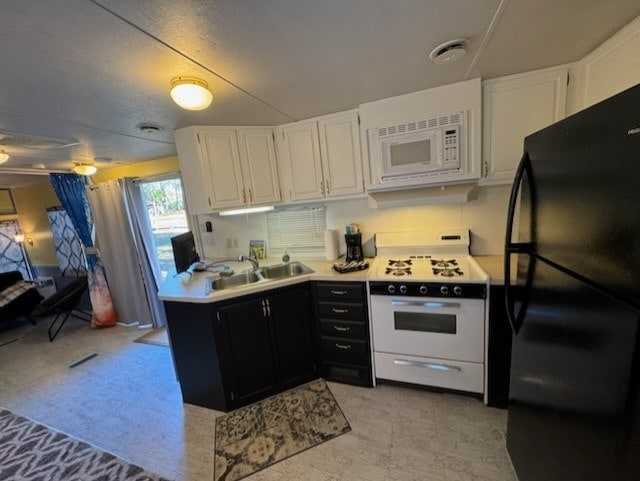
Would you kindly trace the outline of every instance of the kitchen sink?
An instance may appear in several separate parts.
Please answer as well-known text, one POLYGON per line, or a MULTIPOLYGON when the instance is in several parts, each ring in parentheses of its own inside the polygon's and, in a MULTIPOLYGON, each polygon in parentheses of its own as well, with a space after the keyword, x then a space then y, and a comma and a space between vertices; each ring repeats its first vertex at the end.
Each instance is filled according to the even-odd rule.
POLYGON ((261 276, 266 279, 281 279, 294 277, 312 272, 314 271, 299 262, 291 262, 289 263, 281 264, 262 268, 258 271, 261 276))
POLYGON ((314 271, 300 262, 295 261, 288 263, 265 267, 260 268, 255 271, 248 271, 228 277, 212 278, 207 278, 205 290, 207 295, 213 291, 220 291, 250 285, 261 281, 261 283, 291 278, 302 275, 314 272, 314 271))
POLYGON ((254 283, 260 280, 260 278, 256 272, 247 272, 235 275, 227 277, 221 277, 217 279, 211 281, 211 286, 212 290, 222 290, 246 285, 254 283))

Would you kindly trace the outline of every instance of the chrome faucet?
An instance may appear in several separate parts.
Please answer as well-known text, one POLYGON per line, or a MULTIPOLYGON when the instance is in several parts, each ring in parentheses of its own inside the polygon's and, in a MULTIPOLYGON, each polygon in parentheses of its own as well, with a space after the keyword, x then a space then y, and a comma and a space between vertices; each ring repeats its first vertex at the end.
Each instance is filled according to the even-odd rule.
POLYGON ((259 265, 257 257, 254 249, 251 249, 251 252, 249 256, 240 255, 238 258, 238 262, 249 261, 252 265, 252 270, 255 271, 259 268, 259 265))

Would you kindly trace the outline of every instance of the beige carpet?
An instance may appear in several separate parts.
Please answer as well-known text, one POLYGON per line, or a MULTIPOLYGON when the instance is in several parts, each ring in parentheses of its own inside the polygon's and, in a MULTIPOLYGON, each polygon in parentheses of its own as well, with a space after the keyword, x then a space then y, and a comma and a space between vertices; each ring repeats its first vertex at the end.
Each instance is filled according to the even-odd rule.
POLYGON ((134 340, 134 342, 143 343, 161 346, 168 347, 170 346, 168 336, 166 328, 162 328, 152 329, 146 333, 142 336, 134 340))
POLYGON ((216 419, 214 481, 235 481, 250 475, 271 465, 351 430, 350 426, 324 380, 320 379, 234 411, 216 419))

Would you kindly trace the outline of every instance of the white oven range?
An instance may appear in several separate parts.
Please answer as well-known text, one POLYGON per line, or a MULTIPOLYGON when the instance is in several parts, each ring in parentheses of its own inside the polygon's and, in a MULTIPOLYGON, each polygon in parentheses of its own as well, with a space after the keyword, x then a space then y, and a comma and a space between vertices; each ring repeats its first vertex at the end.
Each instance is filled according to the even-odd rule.
POLYGON ((488 290, 488 276, 469 254, 469 229, 450 229, 427 232, 395 233, 376 233, 377 256, 368 275, 374 366, 376 378, 477 393, 485 393, 485 338, 486 298, 488 290))

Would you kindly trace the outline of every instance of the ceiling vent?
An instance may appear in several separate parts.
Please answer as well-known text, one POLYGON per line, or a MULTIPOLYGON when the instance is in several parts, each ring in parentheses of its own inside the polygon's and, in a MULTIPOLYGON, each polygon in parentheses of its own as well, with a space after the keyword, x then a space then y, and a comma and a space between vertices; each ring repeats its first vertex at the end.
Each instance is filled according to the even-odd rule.
POLYGON ((31 136, 26 134, 22 134, 9 132, 4 132, 0 131, 0 146, 10 150, 14 148, 19 149, 53 150, 71 147, 79 144, 79 141, 69 140, 63 140, 50 138, 31 136))
POLYGON ((469 43, 467 39, 454 39, 441 44, 431 51, 429 58, 435 63, 441 65, 448 64, 456 61, 465 56, 469 43))
POLYGON ((163 127, 155 124, 140 124, 136 127, 140 132, 150 134, 154 134, 164 131, 163 127))

